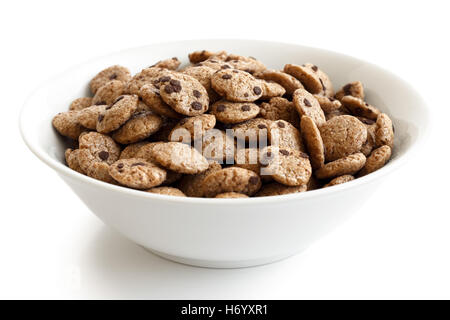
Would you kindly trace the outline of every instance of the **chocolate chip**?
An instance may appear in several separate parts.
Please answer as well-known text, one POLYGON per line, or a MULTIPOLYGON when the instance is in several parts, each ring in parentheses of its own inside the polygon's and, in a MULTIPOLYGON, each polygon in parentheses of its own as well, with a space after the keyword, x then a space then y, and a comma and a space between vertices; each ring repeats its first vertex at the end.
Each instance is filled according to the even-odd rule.
POLYGON ((305 153, 301 152, 299 154, 300 157, 308 159, 309 157, 309 155, 305 153))
POLYGON ((232 70, 233 73, 239 73, 239 71, 237 70, 232 70))
POLYGON ((279 150, 280 153, 285 156, 289 156, 290 154, 290 152, 284 149, 279 150))
POLYGON ((257 95, 261 94, 262 93, 262 89, 260 87, 256 86, 253 88, 253 92, 257 95))
POLYGON ((173 86, 169 85, 167 85, 164 87, 164 91, 169 94, 173 93, 175 91, 173 86))
POLYGON ((244 111, 250 111, 251 107, 248 105, 243 105, 242 107, 241 105, 241 110, 244 111))
POLYGON ((103 113, 102 115, 101 113, 98 117, 98 122, 99 122, 103 121, 104 117, 103 113))
POLYGON ((245 92, 244 97, 248 97, 249 95, 250 94, 246 93, 245 92))
POLYGON ((258 177, 254 176, 252 176, 251 178, 250 176, 249 183, 253 185, 254 185, 258 184, 259 180, 258 177))
POLYGON ((124 164, 123 163, 119 163, 117 166, 118 169, 122 169, 124 166, 124 164))
POLYGON ((324 91, 326 91, 326 88, 321 78, 319 78, 321 84, 324 91))
POLYGON ((95 103, 95 105, 104 105, 107 103, 105 101, 102 101, 95 103))
POLYGON ((170 84, 174 86, 181 86, 181 85, 180 81, 173 79, 169 81, 170 84))
POLYGON ((269 150, 266 154, 266 158, 271 158, 272 156, 272 154, 269 150))
POLYGON ((369 106, 369 104, 367 103, 365 103, 365 106, 369 106))
POLYGON ((225 65, 221 66, 221 69, 227 69, 232 68, 228 65, 225 65))
POLYGON ((197 90, 193 90, 193 93, 194 97, 199 98, 200 98, 202 94, 201 93, 201 92, 197 90))
POLYGON ((192 108, 195 110, 201 110, 202 108, 202 104, 199 102, 195 101, 191 103, 192 108))
POLYGON ((225 111, 226 107, 227 106, 220 104, 222 105, 218 105, 216 108, 216 109, 218 112, 222 112, 225 111))
POLYGON ((312 105, 309 100, 305 98, 303 101, 303 103, 306 105, 304 106, 311 107, 312 107, 312 105))
POLYGON ((138 98, 139 101, 143 101, 142 97, 140 95, 138 98))
POLYGON ((318 71, 318 67, 315 65, 313 65, 312 68, 313 71, 316 72, 318 71))
POLYGON ((285 127, 285 124, 284 123, 280 121, 281 122, 277 122, 278 127, 283 128, 285 127))
POLYGON ((100 151, 98 154, 99 158, 103 161, 107 160, 109 157, 109 152, 105 151, 100 151))
POLYGON ((131 167, 140 166, 145 166, 145 163, 141 162, 138 162, 133 164, 132 163, 131 167))
POLYGON ((109 80, 113 80, 117 78, 117 74, 115 73, 113 73, 109 78, 109 80))
POLYGON ((232 78, 233 77, 229 74, 225 74, 222 76, 222 80, 223 79, 227 80, 232 78))
POLYGON ((265 129, 268 127, 266 125, 262 124, 258 124, 257 128, 258 127, 260 129, 265 129))
POLYGON ((168 76, 164 76, 162 77, 161 77, 158 79, 160 83, 161 82, 167 82, 171 80, 172 79, 168 76))
POLYGON ((343 90, 346 96, 347 95, 351 95, 351 90, 350 92, 351 88, 351 84, 346 84, 343 88, 343 90))

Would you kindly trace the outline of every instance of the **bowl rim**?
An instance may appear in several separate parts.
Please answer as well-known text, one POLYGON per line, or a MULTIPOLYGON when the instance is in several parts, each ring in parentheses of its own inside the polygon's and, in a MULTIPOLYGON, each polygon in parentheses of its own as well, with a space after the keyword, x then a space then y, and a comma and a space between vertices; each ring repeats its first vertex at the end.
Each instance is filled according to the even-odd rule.
POLYGON ((326 49, 294 43, 276 41, 223 38, 199 39, 157 42, 116 51, 89 59, 73 66, 45 80, 26 98, 19 115, 19 127, 22 138, 29 149, 39 159, 58 173, 68 177, 99 188, 103 188, 115 192, 120 192, 129 196, 138 197, 151 200, 179 203, 207 205, 213 204, 230 205, 251 205, 269 203, 275 203, 313 198, 339 193, 349 189, 357 188, 360 184, 368 184, 375 181, 399 168, 420 149, 429 135, 430 121, 430 110, 417 89, 408 82, 392 72, 378 65, 355 57, 350 55, 326 49), (417 138, 403 154, 387 165, 372 173, 346 183, 310 191, 276 196, 241 198, 212 198, 180 197, 150 193, 144 191, 111 184, 89 177, 69 168, 64 164, 48 155, 43 149, 33 144, 29 138, 29 133, 24 123, 24 116, 29 108, 31 99, 42 89, 60 77, 74 70, 80 66, 124 52, 137 50, 149 47, 197 42, 219 41, 251 43, 263 45, 284 45, 307 49, 318 50, 324 53, 351 59, 378 69, 400 82, 417 95, 424 115, 417 138))

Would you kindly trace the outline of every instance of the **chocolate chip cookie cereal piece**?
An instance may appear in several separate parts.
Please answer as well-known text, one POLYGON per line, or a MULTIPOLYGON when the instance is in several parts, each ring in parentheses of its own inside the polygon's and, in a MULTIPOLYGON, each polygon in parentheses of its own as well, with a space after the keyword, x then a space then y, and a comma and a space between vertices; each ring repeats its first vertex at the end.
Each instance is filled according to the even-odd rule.
POLYGON ((137 153, 145 146, 151 143, 147 141, 140 141, 142 142, 133 143, 128 145, 121 151, 119 159, 126 159, 133 158, 137 158, 137 153))
POLYGON ((382 113, 377 117, 376 122, 375 138, 376 146, 379 147, 383 145, 386 145, 392 148, 393 148, 394 142, 394 128, 392 122, 392 121, 387 114, 382 113))
POLYGON ((261 181, 258 175, 252 171, 236 167, 227 168, 212 172, 206 176, 202 184, 203 193, 207 197, 214 197, 217 195, 222 193, 233 192, 245 194, 250 196, 256 193, 261 186, 261 181))
POLYGON ((92 104, 92 97, 83 97, 75 99, 71 104, 70 103, 69 110, 78 111, 91 106, 92 104))
POLYGON ((314 96, 317 100, 318 101, 320 106, 325 113, 329 113, 334 111, 340 109, 342 105, 340 101, 331 97, 329 97, 318 95, 314 95, 314 96))
POLYGON ((187 143, 197 139, 202 139, 205 132, 213 128, 216 123, 216 119, 214 115, 210 114, 203 114, 198 116, 181 119, 177 125, 173 128, 169 136, 169 140, 177 142, 183 142, 187 143))
POLYGON ((274 70, 266 70, 254 75, 257 77, 268 81, 272 81, 277 83, 283 87, 288 95, 292 95, 295 90, 300 89, 304 89, 304 88, 300 81, 294 77, 282 71, 274 70))
POLYGON ((284 68, 284 72, 288 73, 298 79, 309 92, 313 94, 321 94, 330 97, 334 96, 334 90, 331 82, 328 76, 321 70, 317 66, 310 63, 307 63, 303 65, 286 64, 284 68))
POLYGON ((247 141, 258 141, 264 140, 266 136, 268 139, 268 131, 273 121, 261 118, 254 118, 242 123, 233 126, 234 134, 238 140, 247 141))
POLYGON ((340 100, 345 96, 349 95, 364 100, 365 97, 364 90, 362 83, 359 81, 354 81, 356 82, 352 82, 345 85, 335 94, 335 98, 339 100, 340 100))
POLYGON ((119 183, 128 187, 138 189, 148 189, 161 184, 166 178, 166 171, 152 163, 139 158, 131 158, 129 159, 122 159, 115 162, 110 166, 109 171, 110 175, 119 183))
POLYGON ((261 162, 265 167, 260 174, 268 174, 273 177, 274 180, 282 184, 289 186, 298 186, 307 184, 312 174, 312 170, 308 155, 300 151, 296 150, 269 146, 264 149, 261 155, 261 162))
POLYGON ((216 129, 212 129, 207 131, 203 136, 202 143, 202 154, 209 160, 214 160, 220 163, 229 163, 233 158, 235 150, 235 146, 233 136, 227 135, 224 131, 216 129))
POLYGON ((162 60, 158 62, 154 65, 151 67, 154 67, 172 70, 177 70, 181 63, 179 59, 177 57, 173 57, 168 59, 162 60))
POLYGON ((342 175, 344 176, 340 176, 333 179, 328 183, 324 185, 324 187, 328 187, 345 183, 351 181, 355 179, 354 176, 350 175, 342 175))
POLYGON ((231 102, 224 100, 220 100, 212 105, 210 112, 216 116, 217 120, 223 123, 228 124, 233 124, 240 123, 254 118, 260 113, 260 109, 257 105, 253 103, 243 102, 231 102))
POLYGON ((185 144, 178 142, 168 142, 155 145, 153 149, 155 153, 155 160, 162 166, 176 172, 191 174, 195 174, 207 170, 209 166, 207 159, 195 149, 185 144))
POLYGON ((256 195, 258 197, 273 196, 290 194, 295 193, 303 192, 307 191, 307 187, 304 183, 304 185, 296 186, 288 186, 275 182, 274 182, 262 186, 261 188, 256 195))
POLYGON ((103 113, 106 109, 108 105, 95 105, 88 107, 81 110, 78 113, 77 119, 80 124, 84 127, 92 130, 96 130, 97 122, 99 115, 103 113))
POLYGON ((366 175, 375 171, 379 169, 385 165, 389 160, 391 156, 391 149, 388 145, 384 145, 372 151, 370 155, 367 159, 365 165, 361 171, 359 172, 358 177, 366 175))
POLYGON ((268 81, 264 80, 261 80, 261 87, 263 91, 263 93, 260 99, 267 100, 273 97, 280 97, 284 95, 286 91, 282 86, 275 82, 268 81))
POLYGON ((257 100, 262 96, 263 92, 260 81, 252 76, 252 75, 244 71, 233 69, 227 69, 223 70, 220 70, 213 74, 211 81, 213 89, 226 100, 237 102, 252 102, 257 100))
POLYGON ((193 77, 199 81, 207 91, 210 101, 211 102, 217 101, 220 97, 212 88, 211 83, 211 79, 212 75, 217 71, 207 66, 192 66, 183 70, 183 73, 193 77))
POLYGON ((129 120, 136 110, 138 103, 138 97, 135 95, 124 95, 118 97, 113 103, 106 107, 105 111, 98 116, 96 128, 98 132, 103 133, 108 133, 113 131, 117 129, 122 125, 129 120))
POLYGON ((139 91, 139 95, 143 101, 149 108, 152 111, 162 116, 177 119, 181 118, 182 116, 174 110, 167 104, 163 101, 160 95, 160 90, 156 88, 153 84, 147 84, 143 85, 139 91))
POLYGON ((205 60, 212 58, 220 60, 224 60, 227 58, 227 54, 225 51, 213 52, 205 50, 200 50, 202 51, 197 51, 193 52, 188 55, 190 62, 194 64, 199 63, 205 60))
POLYGON ((124 83, 122 82, 117 80, 113 80, 113 81, 108 82, 104 85, 98 89, 94 97, 93 98, 92 103, 95 105, 102 105, 106 104, 108 105, 115 101, 117 97, 119 97, 124 91, 124 83))
POLYGON ((211 161, 207 170, 203 172, 193 175, 184 175, 178 184, 178 186, 187 196, 192 197, 204 197, 204 188, 202 187, 205 177, 211 173, 222 169, 222 166, 217 162, 211 161))
POLYGON ((376 120, 380 112, 378 109, 371 105, 363 101, 362 99, 351 96, 344 96, 341 100, 342 103, 345 108, 350 111, 353 115, 362 117, 373 120, 376 120))
POLYGON ((323 125, 319 127, 325 150, 325 157, 326 161, 333 161, 360 151, 363 144, 367 138, 367 130, 364 124, 355 117, 347 115, 337 116, 329 120, 323 125))
POLYGON ((209 97, 206 90, 197 79, 194 78, 185 74, 173 74, 168 82, 164 82, 161 86, 160 90, 161 98, 177 112, 189 116, 194 116, 199 115, 207 111, 209 106, 209 97))
POLYGON ((311 166, 315 170, 323 166, 325 161, 325 155, 323 142, 318 128, 314 121, 310 117, 306 116, 302 116, 301 121, 301 132, 302 136, 310 157, 311 166))
POLYGON ((299 115, 293 103, 285 98, 277 97, 273 97, 269 102, 265 102, 260 105, 260 115, 262 118, 275 121, 276 120, 284 120, 288 122, 294 126, 294 127, 299 128, 299 115))
POLYGON ((63 136, 68 137, 72 139, 77 140, 80 134, 85 130, 78 121, 78 117, 79 111, 69 111, 65 112, 59 113, 53 118, 52 123, 53 127, 63 136))
POLYGON ((283 120, 278 120, 272 122, 269 128, 269 139, 272 146, 277 146, 280 148, 285 148, 292 149, 304 152, 305 151, 302 139, 299 130, 292 125, 288 122, 283 120))
POLYGON ((175 196, 182 197, 186 197, 186 196, 182 191, 177 188, 171 187, 155 187, 150 189, 146 192, 164 195, 175 196))
POLYGON ((162 119, 160 116, 148 111, 144 111, 142 112, 133 114, 133 116, 112 135, 113 139, 118 142, 122 144, 128 144, 140 141, 147 138, 152 134, 159 130, 162 125, 162 119))
POLYGON ((78 156, 80 151, 79 149, 75 149, 75 150, 68 148, 65 152, 65 159, 67 164, 71 169, 76 171, 82 174, 85 174, 85 172, 81 167, 78 160, 78 156))
POLYGON ((267 68, 266 67, 262 62, 252 57, 241 56, 241 55, 230 54, 225 61, 233 67, 233 68, 245 71, 251 74, 258 73, 263 71, 267 68))
POLYGON ((96 75, 90 82, 89 86, 92 93, 96 94, 97 90, 108 82, 113 81, 111 80, 116 80, 120 81, 124 83, 130 80, 131 76, 129 70, 122 66, 114 65, 103 70, 96 75))
POLYGON ((327 163, 319 169, 315 171, 316 177, 320 179, 325 179, 332 178, 343 175, 352 175, 358 172, 364 166, 366 161, 366 157, 361 153, 356 153, 350 155, 331 162, 327 163))
POLYGON ((293 95, 293 102, 300 116, 308 116, 313 119, 317 126, 320 126, 326 122, 325 114, 320 106, 319 102, 317 100, 312 94, 307 91, 303 89, 297 89, 293 95))
POLYGON ((248 198, 248 196, 244 194, 240 193, 232 192, 227 192, 225 193, 221 193, 215 196, 215 198, 248 198))
POLYGON ((133 76, 126 84, 125 89, 125 93, 130 94, 138 94, 141 87, 147 84, 154 84, 159 78, 170 75, 171 71, 166 69, 154 67, 150 67, 144 69, 140 72, 133 76))

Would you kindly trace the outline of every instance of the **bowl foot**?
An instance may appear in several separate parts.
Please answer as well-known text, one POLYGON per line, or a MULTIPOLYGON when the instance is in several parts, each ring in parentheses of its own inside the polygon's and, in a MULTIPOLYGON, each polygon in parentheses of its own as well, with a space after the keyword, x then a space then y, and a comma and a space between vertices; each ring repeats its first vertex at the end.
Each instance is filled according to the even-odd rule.
POLYGON ((264 258, 247 260, 209 260, 195 259, 172 255, 161 252, 147 247, 142 247, 146 250, 156 255, 168 260, 183 264, 197 267, 210 268, 224 268, 222 269, 240 268, 253 267, 272 263, 286 259, 294 254, 281 255, 264 258))

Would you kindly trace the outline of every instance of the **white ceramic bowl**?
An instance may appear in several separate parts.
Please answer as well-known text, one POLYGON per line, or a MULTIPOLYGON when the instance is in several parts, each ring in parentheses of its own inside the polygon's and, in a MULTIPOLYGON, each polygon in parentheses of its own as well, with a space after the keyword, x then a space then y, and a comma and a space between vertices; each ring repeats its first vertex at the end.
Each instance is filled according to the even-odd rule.
POLYGON ((161 256, 180 262, 198 266, 215 267, 243 267, 269 263, 289 256, 301 251, 352 215, 383 180, 383 176, 391 172, 407 160, 423 139, 428 127, 428 113, 424 101, 410 85, 384 69, 352 57, 324 50, 291 44, 248 40, 196 40, 156 44, 122 51, 93 60, 73 68, 46 82, 29 97, 21 113, 20 124, 22 135, 27 145, 36 156, 55 170, 89 208, 105 223, 138 244, 161 256), (361 80, 366 88, 367 100, 391 116, 396 129, 396 140, 392 159, 385 167, 369 175, 351 182, 329 188, 303 193, 272 197, 244 199, 211 199, 172 197, 138 191, 100 182, 71 170, 64 163, 64 142, 51 126, 52 117, 57 113, 66 110, 73 99, 88 95, 88 82, 97 72, 110 65, 121 64, 136 72, 160 59, 176 56, 187 62, 187 53, 201 49, 220 50, 257 57, 271 68, 281 68, 287 63, 301 63, 310 62, 318 65, 329 74, 336 88, 350 81, 361 80))

